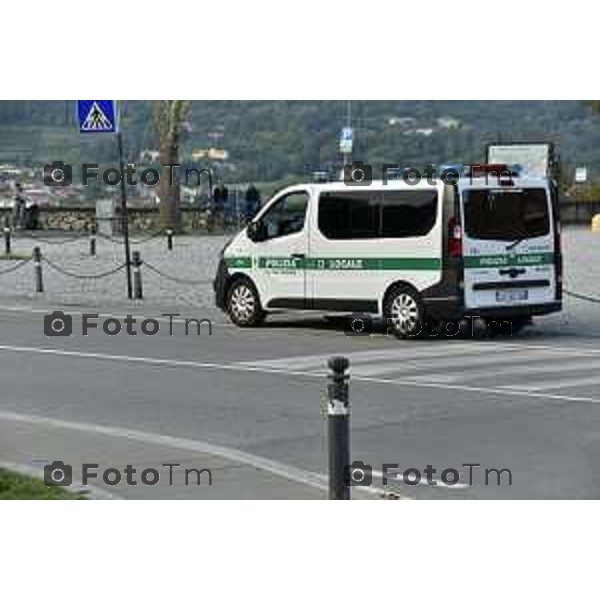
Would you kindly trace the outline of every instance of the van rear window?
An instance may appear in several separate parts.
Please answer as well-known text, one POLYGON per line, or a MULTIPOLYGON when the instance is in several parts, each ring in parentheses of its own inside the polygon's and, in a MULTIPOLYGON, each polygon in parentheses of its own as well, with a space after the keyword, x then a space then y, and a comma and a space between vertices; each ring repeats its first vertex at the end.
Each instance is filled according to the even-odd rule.
POLYGON ((549 202, 546 190, 542 188, 528 188, 520 190, 468 190, 464 196, 464 209, 465 231, 470 238, 492 240, 510 241, 518 239, 536 237, 547 235, 550 229, 549 202))
POLYGON ((437 203, 438 191, 434 190, 396 190, 373 192, 369 190, 354 190, 346 192, 333 192, 321 193, 319 201, 318 222, 320 231, 329 239, 351 239, 396 238, 423 236, 428 234, 435 224, 437 212, 437 203))

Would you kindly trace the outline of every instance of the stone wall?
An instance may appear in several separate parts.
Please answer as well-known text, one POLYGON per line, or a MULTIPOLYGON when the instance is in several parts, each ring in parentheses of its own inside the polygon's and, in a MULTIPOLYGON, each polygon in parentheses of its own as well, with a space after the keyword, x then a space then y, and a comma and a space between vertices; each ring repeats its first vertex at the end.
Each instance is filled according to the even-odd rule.
MULTIPOLYGON (((95 221, 95 209, 92 207, 71 207, 67 208, 51 207, 44 207, 39 209, 39 228, 46 230, 81 231, 87 231, 95 221)), ((8 208, 0 208, 0 220, 3 225, 7 216, 10 220, 12 213, 12 209, 8 208)))
MULTIPOLYGON (((72 207, 42 207, 39 211, 39 228, 44 230, 67 231, 88 231, 92 225, 96 223, 95 206, 74 206, 72 207)), ((157 231, 159 227, 159 213, 158 208, 150 207, 129 207, 129 214, 130 230, 134 232, 157 231)), ((182 213, 183 230, 188 231, 202 231, 207 229, 206 217, 203 212, 183 206, 182 213)), ((0 208, 0 220, 3 225, 6 217, 11 215, 11 209, 5 208, 0 208)), ((119 224, 115 223, 115 229, 119 224)))
MULTIPOLYGON (((88 231, 96 221, 95 206, 74 206, 72 207, 42 207, 39 211, 39 218, 40 228, 45 230, 66 231, 88 231)), ((565 202, 561 204, 561 216, 564 224, 582 224, 589 225, 593 216, 600 213, 600 201, 591 201, 587 202, 565 202)), ((157 231, 159 227, 159 212, 157 207, 129 207, 130 231, 135 232, 157 231)), ((182 218, 184 231, 207 231, 206 217, 204 213, 189 207, 182 207, 182 218)), ((0 208, 0 224, 4 223, 5 217, 11 215, 11 208, 0 208)))

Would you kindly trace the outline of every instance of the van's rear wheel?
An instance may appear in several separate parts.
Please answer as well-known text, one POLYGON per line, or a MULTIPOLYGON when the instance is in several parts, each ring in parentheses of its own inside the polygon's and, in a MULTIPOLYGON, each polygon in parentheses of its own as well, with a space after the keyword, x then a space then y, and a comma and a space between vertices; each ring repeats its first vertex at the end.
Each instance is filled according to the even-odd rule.
POLYGON ((396 336, 403 338, 409 338, 416 337, 422 333, 424 325, 424 309, 420 298, 417 292, 409 287, 405 286, 396 286, 387 294, 384 305, 384 314, 387 320, 388 327, 392 329, 396 336))
POLYGON ((227 294, 226 309, 229 316, 233 323, 241 327, 251 327, 256 326, 264 321, 266 314, 262 309, 259 295, 254 285, 249 280, 244 278, 236 281, 232 284, 227 294))
POLYGON ((524 328, 533 324, 533 321, 531 317, 524 317, 520 318, 512 319, 512 334, 517 334, 523 330, 524 328))
POLYGON ((510 320, 502 319, 489 319, 487 322, 487 329, 489 337, 511 336, 519 334, 525 327, 532 324, 532 320, 531 317, 518 317, 510 320))

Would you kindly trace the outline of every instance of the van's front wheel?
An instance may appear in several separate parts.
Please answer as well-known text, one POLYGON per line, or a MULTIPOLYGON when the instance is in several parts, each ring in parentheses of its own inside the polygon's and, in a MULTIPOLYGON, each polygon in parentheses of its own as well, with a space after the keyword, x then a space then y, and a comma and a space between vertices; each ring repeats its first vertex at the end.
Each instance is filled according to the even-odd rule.
POLYGON ((266 315, 262 309, 259 295, 254 285, 248 280, 244 278, 234 282, 231 286, 227 294, 226 309, 229 316, 233 323, 241 327, 251 327, 256 326, 263 322, 266 315))
POLYGON ((409 287, 405 286, 398 286, 393 288, 387 295, 384 304, 384 314, 387 320, 388 327, 392 329, 396 336, 403 338, 413 338, 422 333, 424 325, 424 309, 420 298, 417 292, 409 287))

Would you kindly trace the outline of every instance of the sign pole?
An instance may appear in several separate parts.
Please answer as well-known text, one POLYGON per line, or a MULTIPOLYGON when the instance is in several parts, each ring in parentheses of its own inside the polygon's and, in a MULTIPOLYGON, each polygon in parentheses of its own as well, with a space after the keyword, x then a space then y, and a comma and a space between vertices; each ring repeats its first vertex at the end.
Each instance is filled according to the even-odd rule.
POLYGON ((339 150, 342 156, 342 159, 344 166, 352 164, 353 140, 354 134, 352 126, 351 107, 351 101, 347 100, 347 108, 346 125, 342 129, 339 146, 339 150))
POLYGON ((131 256, 129 234, 129 224, 127 202, 123 152, 122 133, 119 129, 117 133, 118 150, 121 179, 121 214, 124 242, 128 298, 132 299, 133 295, 132 290, 131 256))
POLYGON ((113 100, 77 100, 77 112, 79 131, 82 134, 107 133, 117 133, 118 154, 121 178, 121 220, 124 239, 128 298, 132 300, 133 294, 130 245, 129 234, 129 224, 123 151, 122 133, 118 123, 119 119, 117 103, 113 100))
POLYGON ((351 135, 350 142, 347 147, 347 151, 345 155, 346 164, 350 165, 352 161, 353 132, 352 128, 351 105, 351 100, 347 100, 347 121, 346 126, 351 135))

